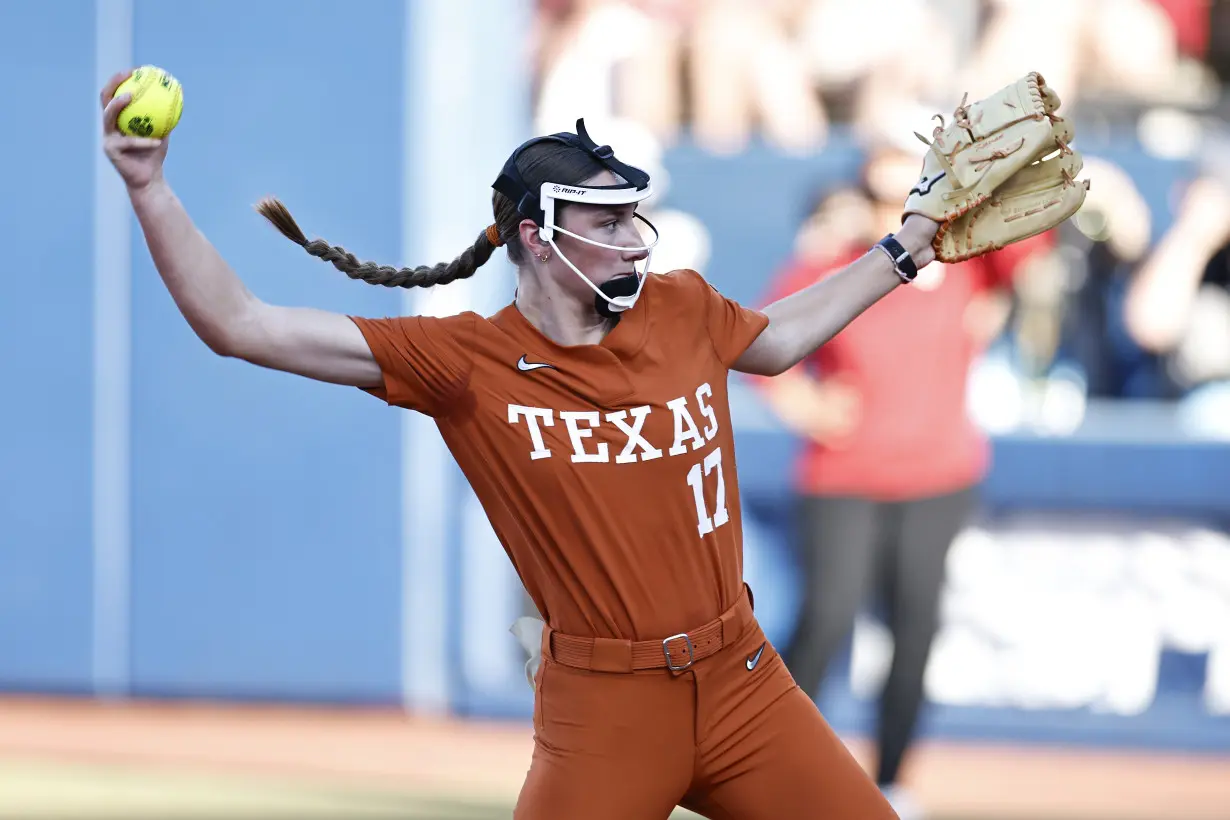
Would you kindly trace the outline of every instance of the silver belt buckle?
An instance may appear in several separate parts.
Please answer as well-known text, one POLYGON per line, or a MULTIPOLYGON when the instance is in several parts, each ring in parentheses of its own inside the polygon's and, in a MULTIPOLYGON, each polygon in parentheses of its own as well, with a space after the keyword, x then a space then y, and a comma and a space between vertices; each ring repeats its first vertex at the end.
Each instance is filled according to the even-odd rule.
POLYGON ((668 669, 673 672, 679 672, 688 669, 694 662, 694 650, 693 645, 687 633, 680 633, 664 639, 662 643, 664 654, 668 664, 668 669), (683 639, 686 645, 688 652, 688 657, 687 662, 680 666, 676 666, 671 657, 669 649, 669 643, 679 639, 683 639))

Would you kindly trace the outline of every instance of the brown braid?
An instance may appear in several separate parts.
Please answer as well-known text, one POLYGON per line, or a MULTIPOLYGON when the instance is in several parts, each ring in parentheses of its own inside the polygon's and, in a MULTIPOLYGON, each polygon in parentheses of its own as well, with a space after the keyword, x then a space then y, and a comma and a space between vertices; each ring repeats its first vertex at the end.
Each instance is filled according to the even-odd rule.
POLYGON ((323 239, 308 240, 286 207, 277 198, 265 198, 256 206, 256 210, 286 237, 302 247, 311 255, 333 264, 337 269, 353 279, 388 287, 431 287, 470 277, 490 258, 496 247, 485 229, 472 245, 451 262, 413 268, 395 268, 361 261, 342 247, 331 245, 323 239))

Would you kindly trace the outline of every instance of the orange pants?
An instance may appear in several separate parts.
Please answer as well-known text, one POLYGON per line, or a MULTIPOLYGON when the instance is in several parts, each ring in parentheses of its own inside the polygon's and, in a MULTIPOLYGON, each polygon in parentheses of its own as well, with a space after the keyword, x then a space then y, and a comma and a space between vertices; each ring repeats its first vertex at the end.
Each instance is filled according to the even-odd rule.
POLYGON ((799 688, 754 619, 734 641, 679 674, 661 668, 627 673, 598 672, 566 666, 544 655, 538 675, 534 713, 535 747, 531 766, 514 814, 515 820, 664 820, 678 804, 713 820, 780 820, 787 817, 835 820, 889 820, 898 817, 823 718, 810 698, 799 688))

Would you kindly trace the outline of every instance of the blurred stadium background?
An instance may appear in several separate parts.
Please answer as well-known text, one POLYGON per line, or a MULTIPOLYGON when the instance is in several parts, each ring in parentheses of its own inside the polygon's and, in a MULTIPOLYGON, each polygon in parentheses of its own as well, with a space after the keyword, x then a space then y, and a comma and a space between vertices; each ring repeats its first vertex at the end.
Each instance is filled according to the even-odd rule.
MULTIPOLYGON (((429 422, 387 409, 364 395, 214 358, 184 324, 154 273, 121 187, 99 149, 97 91, 114 70, 147 62, 167 67, 184 82, 187 102, 166 171, 198 223, 263 299, 357 313, 493 311, 513 296, 506 262, 436 292, 398 294, 349 282, 274 235, 249 207, 267 193, 282 196, 306 228, 373 260, 410 264, 452 258, 489 219, 489 185, 510 149, 533 133, 568 129, 582 115, 594 135, 668 184, 650 204, 665 235, 655 268, 696 267, 730 297, 756 304, 774 273, 804 249, 800 229, 814 202, 856 178, 866 144, 929 132, 931 116, 1038 69, 1063 97, 1094 185, 1083 212, 1054 234, 1046 257, 1016 274, 1010 321, 970 377, 971 407, 995 445, 981 510, 951 551, 942 628, 928 672, 923 742, 906 775, 926 806, 949 820, 1230 818, 1230 2, 1222 0, 242 0, 0 0, 0 71, 9 78, 1 210, 7 274, 0 322, 0 780, 0 817, 506 817, 529 760, 531 696, 509 625, 527 605, 504 556, 429 422), (1145 299, 1143 324, 1126 321, 1124 305, 1147 274, 1190 307, 1145 299), (1171 321, 1179 330, 1159 338, 1139 330, 1171 321)), ((793 630, 800 596, 787 530, 793 440, 749 386, 736 379, 735 400, 749 576, 765 630, 778 642, 793 630)), ((861 756, 886 652, 883 628, 867 616, 820 694, 823 711, 861 756)))

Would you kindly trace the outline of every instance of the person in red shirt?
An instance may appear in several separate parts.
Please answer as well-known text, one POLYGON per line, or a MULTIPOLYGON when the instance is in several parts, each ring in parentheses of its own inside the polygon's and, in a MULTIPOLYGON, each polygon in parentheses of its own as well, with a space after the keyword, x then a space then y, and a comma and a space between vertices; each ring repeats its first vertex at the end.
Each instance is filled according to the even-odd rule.
MULTIPOLYGON (((114 93, 127 74, 118 74, 102 91, 104 149, 123 180, 159 276, 192 329, 218 355, 366 391, 384 403, 430 415, 479 499, 499 540, 543 618, 541 661, 535 678, 534 753, 514 816, 520 820, 664 818, 679 804, 711 818, 889 820, 894 811, 793 679, 756 621, 743 574, 741 513, 727 385, 730 370, 769 376, 791 368, 910 276, 899 249, 870 248, 822 281, 757 312, 729 301, 693 270, 649 275, 654 231, 635 212, 651 191, 649 176, 590 139, 583 128, 533 139, 514 150, 493 185, 493 222, 451 263, 403 269, 369 263, 321 239, 308 240, 280 202, 266 200, 259 209, 285 236, 354 279, 389 287, 432 286, 471 276, 502 246, 518 269, 515 301, 494 314, 368 318, 268 304, 254 296, 194 224, 162 174, 169 141, 124 137, 115 124, 129 97, 114 93)), ((896 228, 897 241, 921 268, 932 262, 936 222, 912 215, 896 228)))
MULTIPOLYGON (((780 419, 803 440, 793 476, 799 496, 797 529, 805 581, 804 603, 796 631, 782 653, 802 690, 815 696, 830 660, 849 634, 860 606, 875 591, 883 599, 896 650, 879 707, 877 783, 896 795, 900 765, 912 737, 923 694, 923 676, 937 620, 946 551, 975 503, 975 490, 988 468, 988 443, 966 411, 966 387, 971 364, 1007 319, 1009 282, 1023 260, 1049 243, 1045 235, 957 265, 931 264, 909 287, 895 290, 785 374, 771 380, 756 380, 780 419)), ((827 195, 803 224, 794 257, 772 282, 766 302, 774 302, 817 285, 859 256, 861 248, 900 222, 900 191, 915 179, 918 158, 884 140, 871 144, 858 184, 827 195)), ((909 813, 904 795, 895 803, 904 818, 909 813)))

